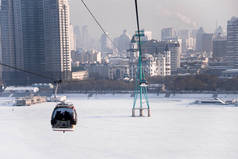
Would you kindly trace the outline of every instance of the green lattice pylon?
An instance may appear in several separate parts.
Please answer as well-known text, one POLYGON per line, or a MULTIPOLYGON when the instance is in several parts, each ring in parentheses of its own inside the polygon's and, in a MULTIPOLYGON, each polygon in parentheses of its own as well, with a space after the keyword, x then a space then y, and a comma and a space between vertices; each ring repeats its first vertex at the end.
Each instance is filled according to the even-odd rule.
MULTIPOLYGON (((139 55, 137 69, 135 81, 134 101, 133 105, 132 114, 133 117, 137 116, 135 114, 136 110, 139 110, 139 116, 143 116, 143 111, 146 110, 147 110, 148 116, 149 117, 151 116, 150 107, 147 92, 148 85, 145 78, 145 75, 143 67, 142 59, 141 44, 139 39, 138 45, 139 51, 139 55), (139 106, 137 106, 138 94, 139 96, 139 106)), ((138 34, 140 40, 140 34, 138 34)))
POLYGON ((143 67, 142 60, 142 56, 141 41, 141 37, 143 33, 143 32, 140 31, 139 19, 138 10, 137 0, 135 0, 136 17, 137 23, 137 31, 138 31, 136 35, 138 38, 138 44, 139 56, 137 68, 135 83, 134 101, 133 107, 132 110, 132 116, 135 117, 135 111, 138 110, 140 111, 139 116, 143 116, 143 110, 147 110, 148 114, 148 118, 149 117, 151 116, 149 102, 147 94, 147 86, 148 86, 146 81, 143 67), (140 96, 140 103, 139 107, 136 107, 138 95, 140 96))

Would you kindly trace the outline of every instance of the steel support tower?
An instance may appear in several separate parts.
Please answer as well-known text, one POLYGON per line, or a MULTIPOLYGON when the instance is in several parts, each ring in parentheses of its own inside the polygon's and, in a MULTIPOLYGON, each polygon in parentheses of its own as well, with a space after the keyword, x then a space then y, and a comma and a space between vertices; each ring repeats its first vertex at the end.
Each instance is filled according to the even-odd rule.
POLYGON ((139 116, 142 117, 143 115, 143 111, 146 110, 147 110, 147 114, 149 118, 151 115, 149 103, 147 92, 148 85, 145 78, 145 75, 143 67, 141 43, 141 37, 142 35, 140 30, 139 21, 138 9, 137 0, 135 0, 136 17, 137 23, 137 29, 138 43, 139 57, 138 62, 136 75, 135 84, 134 101, 132 111, 132 117, 136 117, 136 110, 140 111, 139 112, 139 116), (139 95, 139 105, 137 105, 137 101, 139 95))

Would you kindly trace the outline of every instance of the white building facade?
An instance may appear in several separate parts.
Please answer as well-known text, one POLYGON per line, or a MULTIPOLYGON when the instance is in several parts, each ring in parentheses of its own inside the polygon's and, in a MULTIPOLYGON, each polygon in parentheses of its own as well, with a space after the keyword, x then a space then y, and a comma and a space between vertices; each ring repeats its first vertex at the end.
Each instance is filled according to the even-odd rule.
POLYGON ((232 17, 231 20, 228 21, 227 26, 227 45, 225 61, 230 65, 234 66, 238 64, 238 33, 238 17, 232 17))
POLYGON ((45 39, 45 50, 48 54, 47 55, 46 62, 47 72, 49 72, 64 79, 66 79, 70 78, 71 72, 71 58, 70 37, 70 10, 68 0, 56 0, 56 3, 52 3, 52 1, 50 0, 45 0, 44 5, 44 11, 45 15, 44 19, 45 39))
POLYGON ((158 55, 157 59, 157 63, 158 71, 157 76, 170 76, 171 74, 171 52, 169 51, 165 51, 165 52, 158 55))

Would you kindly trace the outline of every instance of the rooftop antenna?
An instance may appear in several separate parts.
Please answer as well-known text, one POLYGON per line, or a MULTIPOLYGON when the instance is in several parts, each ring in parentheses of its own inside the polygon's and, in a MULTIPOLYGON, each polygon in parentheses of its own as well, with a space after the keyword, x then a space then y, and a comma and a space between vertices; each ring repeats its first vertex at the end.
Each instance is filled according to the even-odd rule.
POLYGON ((216 19, 216 31, 218 27, 218 21, 216 19))
POLYGON ((142 56, 141 41, 141 37, 143 33, 143 32, 140 31, 139 20, 138 9, 137 0, 135 0, 136 17, 137 23, 137 30, 138 34, 135 35, 138 36, 138 42, 139 56, 137 68, 136 79, 135 84, 137 85, 135 86, 134 101, 132 111, 132 117, 136 117, 136 113, 135 115, 136 110, 139 110, 139 116, 142 117, 143 117, 143 111, 147 109, 148 117, 152 116, 151 115, 149 103, 149 102, 147 94, 147 90, 148 84, 145 78, 144 69, 143 71, 142 62, 142 56), (137 104, 137 100, 139 94, 139 102, 140 102, 139 106, 135 105, 137 104))

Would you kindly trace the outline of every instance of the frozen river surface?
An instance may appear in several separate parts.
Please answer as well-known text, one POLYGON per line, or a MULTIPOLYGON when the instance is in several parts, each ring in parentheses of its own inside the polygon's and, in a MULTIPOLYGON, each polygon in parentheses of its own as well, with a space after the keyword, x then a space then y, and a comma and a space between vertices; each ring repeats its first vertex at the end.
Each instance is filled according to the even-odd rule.
POLYGON ((74 95, 68 95, 68 99, 76 106, 79 118, 79 122, 74 132, 69 132, 64 134, 60 132, 53 132, 50 123, 50 119, 55 103, 47 103, 35 105, 31 107, 20 107, 0 106, 0 154, 2 159, 14 159, 18 158, 27 159, 238 159, 238 107, 227 106, 203 105, 195 105, 189 104, 200 96, 191 97, 185 95, 166 98, 154 96, 150 98, 150 104, 152 108, 152 118, 134 118, 130 117, 133 100, 129 95, 99 95, 88 99, 86 95, 74 95))

